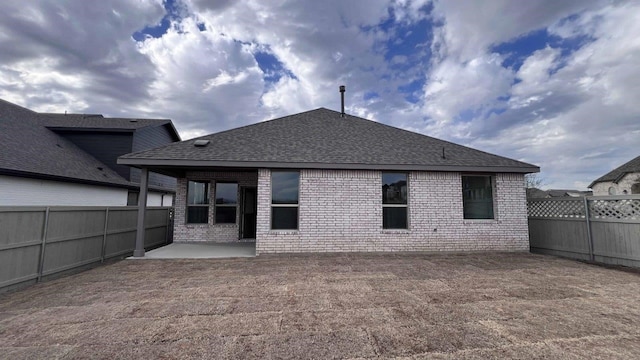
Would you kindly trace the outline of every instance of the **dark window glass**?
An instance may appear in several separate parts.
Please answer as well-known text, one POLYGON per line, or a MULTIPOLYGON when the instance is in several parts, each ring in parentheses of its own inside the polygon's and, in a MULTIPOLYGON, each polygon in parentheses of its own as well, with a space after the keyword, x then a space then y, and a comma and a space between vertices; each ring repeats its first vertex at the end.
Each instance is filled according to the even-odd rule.
POLYGON ((272 172, 272 204, 298 204, 299 174, 299 172, 272 172))
POLYGON ((208 186, 209 184, 205 182, 201 182, 189 181, 188 186, 188 204, 190 205, 205 204, 209 204, 208 197, 208 186))
POLYGON ((288 172, 274 171, 272 174, 272 180, 271 184, 272 190, 272 207, 271 228, 275 230, 293 230, 298 228, 299 172, 288 172))
POLYGON ((204 182, 188 181, 187 198, 187 223, 208 223, 209 201, 209 182, 204 182))
POLYGON ((236 223, 236 206, 217 206, 215 216, 215 223, 236 223))
POLYGON ((138 204, 138 198, 139 194, 138 192, 130 191, 128 192, 127 201, 127 206, 137 206, 138 204))
POLYGON ((279 229, 284 230, 292 230, 297 229, 298 225, 298 207, 272 207, 272 229, 277 230, 279 229))
POLYGON ((187 212, 187 223, 208 223, 208 212, 209 208, 205 206, 189 206, 187 212))
POLYGON ((238 185, 235 183, 216 183, 215 190, 216 191, 215 198, 216 209, 215 210, 215 223, 228 224, 235 224, 236 222, 237 203, 238 195, 238 185))
POLYGON ((382 178, 382 186, 383 204, 407 204, 407 173, 383 173, 382 178))
POLYGON ((238 192, 238 185, 235 183, 216 183, 216 189, 215 204, 237 204, 238 192))
POLYGON ((407 229, 407 207, 383 207, 383 229, 407 229))
POLYGON ((407 196, 408 192, 407 173, 382 173, 382 192, 383 214, 383 229, 408 229, 407 218, 407 196))
POLYGON ((493 197, 492 176, 462 176, 463 204, 464 219, 494 219, 493 204, 493 197))

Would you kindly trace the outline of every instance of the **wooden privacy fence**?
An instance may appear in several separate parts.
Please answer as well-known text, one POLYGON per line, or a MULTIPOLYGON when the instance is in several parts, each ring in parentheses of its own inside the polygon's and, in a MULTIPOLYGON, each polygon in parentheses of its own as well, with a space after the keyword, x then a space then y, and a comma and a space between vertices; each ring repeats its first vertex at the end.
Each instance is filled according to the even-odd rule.
MULTIPOLYGON (((132 254, 135 245, 137 212, 137 207, 0 207, 0 292, 15 285, 39 281, 45 277, 104 261, 108 259, 132 254)), ((145 233, 145 248, 150 248, 171 242, 171 207, 149 207, 146 214, 145 233)))
POLYGON ((640 267, 640 195, 625 195, 621 196, 596 196, 581 198, 541 199, 528 199, 529 234, 531 251, 536 252, 611 264, 640 267))

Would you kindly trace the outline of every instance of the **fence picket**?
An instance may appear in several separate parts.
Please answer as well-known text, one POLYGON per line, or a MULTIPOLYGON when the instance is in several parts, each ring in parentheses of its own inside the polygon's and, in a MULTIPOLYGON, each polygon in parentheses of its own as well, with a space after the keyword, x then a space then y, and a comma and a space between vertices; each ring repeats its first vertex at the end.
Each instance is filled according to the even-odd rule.
POLYGON ((529 199, 528 203, 529 215, 529 230, 531 251, 562 256, 579 259, 584 259, 586 254, 591 261, 627 266, 640 267, 640 195, 625 195, 621 196, 593 196, 582 199, 571 198, 553 199, 529 199), (582 249, 585 242, 588 246, 588 255, 582 249), (581 208, 576 207, 581 202, 581 208))
MULTIPOLYGON (((16 286, 23 286, 29 283, 37 282, 49 276, 102 263, 105 259, 132 254, 135 238, 135 228, 127 229, 117 234, 110 227, 110 216, 114 213, 119 213, 118 220, 124 228, 129 223, 135 224, 137 213, 137 207, 0 207, 0 223, 3 227, 0 232, 0 293, 16 286), (86 215, 104 211, 99 217, 91 215, 92 222, 88 224, 86 215), (108 247, 111 251, 108 257, 106 253, 108 247)), ((157 233, 157 239, 149 239, 148 247, 158 246, 173 241, 169 236, 171 223, 168 215, 171 209, 167 207, 147 207, 147 214, 158 215, 148 217, 158 220, 145 225, 145 231, 154 230, 150 233, 157 233)))

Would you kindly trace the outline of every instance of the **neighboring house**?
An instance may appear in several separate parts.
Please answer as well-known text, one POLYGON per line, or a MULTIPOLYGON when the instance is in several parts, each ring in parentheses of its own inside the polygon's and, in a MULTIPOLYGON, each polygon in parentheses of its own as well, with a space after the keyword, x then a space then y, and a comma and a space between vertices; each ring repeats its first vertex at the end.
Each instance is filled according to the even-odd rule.
POLYGON ((595 196, 612 195, 640 194, 640 155, 630 161, 616 168, 599 178, 593 181, 588 187, 592 189, 595 196))
MULTIPOLYGON (((322 108, 167 145, 154 149, 120 156, 118 163, 142 168, 144 173, 154 171, 178 178, 175 212, 174 242, 215 242, 256 241, 256 253, 295 252, 397 251, 529 251, 524 174, 540 171, 536 166, 360 118, 322 108)), ((144 250, 138 245, 135 256, 143 256, 144 250)))
MULTIPOLYGON (((108 118, 98 115, 38 113, 0 99, 0 206, 54 205, 113 206, 136 205, 139 190, 140 170, 116 164, 119 155, 181 141, 170 120, 130 119, 108 118)), ((171 206, 175 192, 176 179, 164 175, 152 174, 149 180, 151 186, 147 205, 154 206, 171 206)))

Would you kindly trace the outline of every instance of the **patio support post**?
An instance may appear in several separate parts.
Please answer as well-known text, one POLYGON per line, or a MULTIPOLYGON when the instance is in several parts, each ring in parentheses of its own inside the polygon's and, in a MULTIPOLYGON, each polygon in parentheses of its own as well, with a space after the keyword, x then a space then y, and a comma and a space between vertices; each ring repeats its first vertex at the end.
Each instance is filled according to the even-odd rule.
POLYGON ((144 247, 145 237, 145 221, 147 201, 148 185, 148 168, 142 168, 141 171, 140 186, 140 190, 138 200, 138 207, 137 226, 135 247, 133 255, 135 257, 144 257, 145 251, 144 247))

